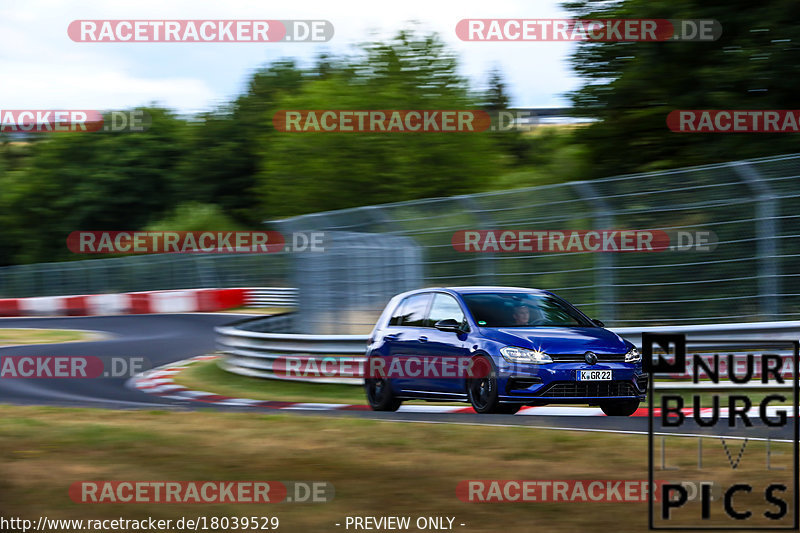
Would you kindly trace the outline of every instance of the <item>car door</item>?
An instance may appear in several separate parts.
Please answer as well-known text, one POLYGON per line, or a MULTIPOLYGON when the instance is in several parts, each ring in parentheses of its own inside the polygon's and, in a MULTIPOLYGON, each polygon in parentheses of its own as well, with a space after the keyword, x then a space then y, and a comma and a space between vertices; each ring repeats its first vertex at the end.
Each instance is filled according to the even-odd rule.
MULTIPOLYGON (((452 319, 466 326, 466 319, 463 311, 459 303, 452 295, 441 292, 434 293, 427 319, 427 323, 430 327, 425 333, 426 339, 421 345, 421 354, 429 357, 440 358, 446 358, 450 377, 426 377, 427 389, 433 392, 442 393, 463 393, 463 380, 452 376, 458 373, 457 360, 471 356, 466 343, 466 334, 453 332, 441 331, 434 327, 439 320, 452 319)), ((435 367, 441 370, 443 366, 440 361, 435 367)))
POLYGON ((371 356, 390 357, 397 349, 397 341, 402 337, 401 333, 404 331, 401 327, 403 316, 403 311, 408 300, 408 297, 397 302, 391 312, 391 314, 387 321, 386 325, 377 331, 375 349, 371 351, 371 356))
MULTIPOLYGON (((426 319, 432 295, 431 293, 419 293, 407 297, 404 302, 397 326, 392 328, 393 338, 389 340, 391 348, 389 352, 390 357, 398 357, 419 356, 423 345, 427 340, 428 333, 431 328, 427 327, 426 319)), ((415 378, 408 376, 401 376, 391 379, 395 390, 419 390, 415 388, 418 384, 415 378)))

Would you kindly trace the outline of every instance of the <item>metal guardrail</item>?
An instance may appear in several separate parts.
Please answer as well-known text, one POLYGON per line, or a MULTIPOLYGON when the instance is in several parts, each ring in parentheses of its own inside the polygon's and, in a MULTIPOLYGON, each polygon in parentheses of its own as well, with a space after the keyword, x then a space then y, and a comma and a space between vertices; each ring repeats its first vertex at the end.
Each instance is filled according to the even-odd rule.
MULTIPOLYGON (((288 318, 290 313, 259 319, 245 321, 230 325, 216 328, 217 338, 217 349, 225 355, 220 364, 222 368, 230 372, 253 377, 321 383, 361 384, 363 380, 359 378, 321 378, 305 379, 276 375, 273 371, 273 362, 280 357, 299 356, 315 359, 319 362, 326 356, 337 356, 351 362, 365 362, 365 350, 368 335, 323 335, 293 334, 263 331, 271 326, 276 327, 288 318)), ((688 339, 717 340, 731 342, 746 340, 800 340, 800 321, 783 321, 777 322, 651 327, 641 328, 627 327, 610 329, 640 347, 642 332, 685 333, 688 339)), ((692 384, 684 383, 678 388, 692 388, 692 384)))
POLYGON ((286 315, 277 315, 272 317, 247 321, 233 325, 217 327, 217 349, 227 356, 219 363, 221 367, 227 371, 245 376, 292 381, 311 381, 318 383, 361 384, 363 380, 356 378, 318 378, 307 380, 278 375, 273 372, 273 362, 281 357, 298 356, 318 359, 333 356, 356 363, 364 361, 364 357, 368 335, 321 335, 276 333, 252 330, 261 329, 273 325, 280 329, 291 328, 291 317, 286 315), (243 325, 250 329, 242 329, 243 325))
POLYGON ((800 340, 800 321, 776 321, 772 322, 735 323, 721 324, 640 327, 631 327, 609 328, 616 333, 640 347, 642 333, 685 333, 688 340, 696 339, 730 341, 753 339, 754 340, 785 340, 789 341, 800 340))
POLYGON ((271 287, 267 288, 255 288, 248 291, 245 301, 246 306, 254 308, 279 307, 295 307, 297 303, 298 291, 296 288, 290 288, 271 287))

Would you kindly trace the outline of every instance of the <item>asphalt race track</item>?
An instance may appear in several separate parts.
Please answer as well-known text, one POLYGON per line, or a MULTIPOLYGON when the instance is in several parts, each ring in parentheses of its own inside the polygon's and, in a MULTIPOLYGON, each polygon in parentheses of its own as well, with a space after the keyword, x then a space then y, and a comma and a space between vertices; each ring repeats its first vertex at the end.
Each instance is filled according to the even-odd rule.
MULTIPOLYGON (((43 328, 89 330, 105 333, 108 338, 97 341, 10 347, 0 348, 0 356, 18 355, 51 356, 144 357, 155 367, 215 351, 213 327, 240 319, 242 315, 220 314, 154 314, 92 317, 16 318, 0 319, 0 328, 43 328)), ((166 398, 144 393, 126 386, 127 378, 87 379, 0 379, 0 404, 43 405, 116 409, 162 408, 252 410, 241 406, 207 405, 166 398)), ((362 417, 402 422, 440 423, 574 429, 586 431, 612 431, 648 434, 648 417, 478 415, 469 413, 421 413, 413 412, 379 413, 368 411, 320 411, 299 409, 281 412, 301 415, 362 417)), ((712 430, 698 427, 690 418, 678 431, 682 433, 711 435, 720 433, 719 427, 712 430)), ((778 430, 773 429, 768 433, 771 439, 792 439, 793 428, 790 424, 778 430)), ((748 437, 753 438, 760 429, 767 430, 754 420, 755 427, 745 431, 748 437)), ((725 428, 725 436, 743 435, 738 428, 725 428)))
MULTIPOLYGON (((17 318, 0 319, 0 328, 39 328, 89 330, 105 333, 111 338, 105 340, 57 344, 48 344, 0 348, 0 355, 26 355, 49 356, 55 355, 112 357, 145 357, 154 367, 215 350, 213 327, 235 320, 239 315, 221 314, 154 314, 150 315, 124 315, 95 317, 17 318)), ((125 385, 127 378, 109 378, 105 379, 0 379, 0 400, 4 403, 113 408, 137 408, 179 404, 129 389, 125 385)))

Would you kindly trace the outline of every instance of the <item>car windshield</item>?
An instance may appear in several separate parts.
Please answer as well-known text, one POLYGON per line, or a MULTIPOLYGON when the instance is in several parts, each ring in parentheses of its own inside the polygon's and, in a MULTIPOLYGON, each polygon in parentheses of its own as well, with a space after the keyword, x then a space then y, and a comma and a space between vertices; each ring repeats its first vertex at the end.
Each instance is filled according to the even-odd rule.
POLYGON ((475 293, 461 295, 477 323, 480 327, 522 327, 555 326, 567 327, 571 326, 594 327, 596 326, 572 306, 551 295, 538 293, 475 293))

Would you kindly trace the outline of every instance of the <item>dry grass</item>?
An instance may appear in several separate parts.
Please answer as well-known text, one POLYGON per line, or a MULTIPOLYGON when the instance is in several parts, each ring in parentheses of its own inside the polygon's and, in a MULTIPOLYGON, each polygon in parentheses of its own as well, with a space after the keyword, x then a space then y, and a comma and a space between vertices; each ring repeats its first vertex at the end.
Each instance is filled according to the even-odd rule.
POLYGON ((299 402, 321 402, 359 404, 366 404, 365 392, 361 386, 351 385, 295 382, 249 377, 230 373, 219 367, 216 360, 193 363, 174 377, 175 382, 193 390, 206 391, 225 396, 263 400, 299 402))
MULTIPOLYGON (((367 401, 362 385, 332 384, 256 378, 230 373, 219 367, 216 360, 193 363, 173 378, 175 382, 188 388, 236 398, 297 402, 343 403, 347 404, 366 405, 367 401)), ((462 402, 436 402, 437 405, 452 405, 465 407, 469 405, 462 402)), ((405 400, 405 404, 419 405, 430 404, 424 400, 405 400)))
POLYGON ((0 346, 12 346, 34 344, 43 344, 86 341, 97 340, 103 336, 99 333, 75 330, 43 329, 19 328, 0 328, 0 346))
MULTIPOLYGON (((133 412, 0 406, 0 472, 0 516, 83 518, 148 517, 278 515, 283 531, 332 531, 349 515, 454 516, 464 531, 641 531, 647 529, 646 503, 527 503, 473 504, 461 502, 454 493, 459 480, 470 479, 646 479, 647 445, 643 436, 511 428, 380 422, 372 420, 214 412, 133 412), (66 492, 71 483, 82 480, 314 480, 333 482, 337 492, 334 501, 326 504, 230 505, 75 505, 66 492)), ((669 464, 691 464, 696 454, 693 440, 669 445, 669 464)), ((744 457, 749 460, 761 453, 755 444, 744 457)), ((708 462, 707 469, 723 463, 715 454, 708 462)))
POLYGON ((243 307, 218 311, 214 313, 245 314, 252 315, 271 315, 285 313, 293 311, 293 308, 283 307, 243 307))

